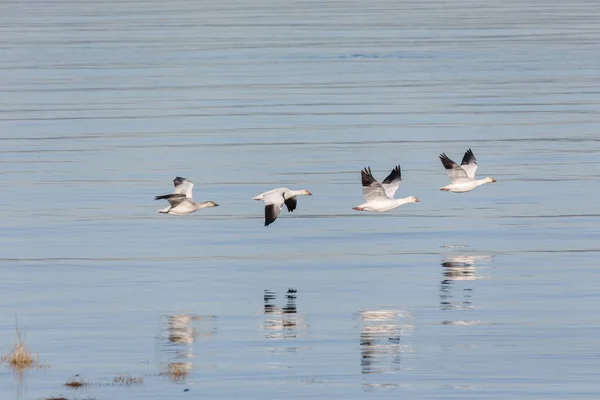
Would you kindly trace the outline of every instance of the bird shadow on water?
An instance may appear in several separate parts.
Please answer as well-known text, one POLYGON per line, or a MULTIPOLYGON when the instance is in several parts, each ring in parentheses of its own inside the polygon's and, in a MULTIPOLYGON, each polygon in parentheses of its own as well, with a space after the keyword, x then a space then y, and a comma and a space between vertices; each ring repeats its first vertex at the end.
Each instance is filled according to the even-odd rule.
MULTIPOLYGON (((441 264, 442 270, 442 278, 440 282, 439 297, 440 310, 445 311, 469 311, 475 308, 473 301, 475 295, 476 281, 484 278, 480 271, 482 266, 493 261, 493 256, 489 255, 469 255, 463 254, 459 255, 447 255, 441 264)), ((445 325, 473 325, 479 323, 479 321, 467 319, 453 319, 443 318, 441 323, 445 325)))

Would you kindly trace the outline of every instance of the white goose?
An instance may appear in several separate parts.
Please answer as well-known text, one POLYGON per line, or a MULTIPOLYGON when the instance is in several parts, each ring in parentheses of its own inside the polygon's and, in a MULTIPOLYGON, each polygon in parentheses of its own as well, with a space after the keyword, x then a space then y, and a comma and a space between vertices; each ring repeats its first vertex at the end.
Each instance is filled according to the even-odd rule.
POLYGON ((219 205, 212 201, 207 201, 200 203, 196 203, 193 199, 192 192, 194 185, 193 183, 185 178, 180 177, 176 177, 173 181, 175 188, 173 194, 158 196, 156 196, 154 200, 165 199, 169 202, 170 206, 157 211, 160 213, 164 213, 176 215, 183 215, 192 213, 200 209, 210 207, 216 207, 219 205))
POLYGON ((414 196, 398 199, 394 199, 394 195, 399 187, 401 182, 401 170, 398 164, 384 180, 381 184, 373 177, 370 167, 367 167, 361 171, 361 176, 363 195, 365 199, 364 203, 352 208, 355 210, 362 211, 383 212, 391 210, 408 203, 420 202, 420 200, 414 196))
POLYGON ((253 197, 253 200, 263 200, 265 204, 265 226, 267 226, 274 222, 278 216, 284 204, 285 204, 289 212, 293 212, 296 208, 297 204, 297 200, 296 196, 301 195, 310 196, 313 194, 307 190, 291 190, 287 188, 276 188, 253 197))
POLYGON ((460 166, 450 159, 443 153, 439 156, 444 167, 452 182, 451 184, 440 188, 440 190, 460 193, 470 191, 484 184, 496 182, 495 178, 487 177, 479 180, 475 180, 475 174, 478 167, 476 159, 471 149, 468 149, 465 153, 460 166))

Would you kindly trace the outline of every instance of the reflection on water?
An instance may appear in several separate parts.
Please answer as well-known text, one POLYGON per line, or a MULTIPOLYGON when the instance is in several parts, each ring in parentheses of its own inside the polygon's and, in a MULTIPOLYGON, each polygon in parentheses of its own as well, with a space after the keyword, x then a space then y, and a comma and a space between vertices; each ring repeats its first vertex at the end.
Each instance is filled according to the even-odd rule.
MULTIPOLYGON (((438 1, 211 1, 2 1, 1 5, 0 112, 1 215, 0 266, 2 273, 0 353, 11 347, 13 314, 32 317, 31 345, 53 368, 27 372, 24 400, 42 399, 61 392, 65 379, 76 371, 96 380, 124 370, 138 376, 150 366, 130 362, 148 356, 160 371, 188 370, 201 389, 187 394, 188 398, 322 398, 363 399, 365 385, 411 385, 405 397, 417 399, 594 398, 600 366, 597 358, 600 303, 596 302, 600 220, 595 193, 600 172, 600 99, 598 95, 600 7, 593 1, 438 1), (406 166, 411 193, 423 193, 423 205, 384 215, 353 215, 349 207, 361 194, 356 170, 370 163, 384 171, 396 162, 406 166), (480 176, 494 175, 500 182, 461 196, 439 193, 438 187, 448 183, 436 154, 459 154, 471 146, 483 163, 480 176), (160 218, 152 197, 179 173, 198 183, 197 197, 224 203, 212 211, 181 218, 160 218), (265 188, 288 185, 319 193, 283 224, 261 230, 259 206, 248 198, 265 188), (375 321, 367 314, 382 310, 411 310, 419 334, 403 330, 400 316, 375 321), (488 280, 485 260, 459 261, 445 256, 481 254, 496 254, 494 280, 488 280), (479 327, 439 325, 472 323, 497 318, 503 322, 479 327), (444 388, 444 384, 480 386, 470 393, 444 388), (320 386, 292 384, 312 377, 324 380, 320 386), (215 320, 192 317, 204 313, 219 313, 218 336, 215 320), (276 290, 264 304, 260 291, 276 290), (286 285, 297 285, 288 300, 286 285)), ((160 377, 135 388, 94 387, 96 399, 178 399, 184 393, 160 377)), ((0 365, 0 400, 14 400, 15 377, 0 365)))
MULTIPOLYGON (((365 310, 360 312, 361 328, 360 338, 361 368, 362 374, 389 374, 402 370, 402 363, 404 355, 412 349, 411 345, 403 342, 404 338, 410 335, 413 331, 412 318, 409 313, 398 310, 365 310)), ((382 386, 394 386, 394 383, 384 382, 372 383, 365 383, 365 387, 382 386)))
MULTIPOLYGON (((276 304, 277 294, 269 290, 264 291, 264 319, 263 328, 265 339, 288 339, 302 337, 306 335, 306 324, 303 317, 297 313, 297 289, 289 288, 285 295, 285 304, 281 308, 276 304)), ((286 347, 285 351, 297 351, 296 347, 286 347)))
MULTIPOLYGON (((442 279, 440 283, 440 307, 442 311, 459 310, 473 310, 474 281, 482 278, 478 274, 477 267, 483 263, 492 262, 493 256, 481 255, 453 255, 448 257, 441 263, 442 269, 442 279)), ((445 319, 441 324, 464 325, 471 325, 477 323, 477 321, 458 320, 449 320, 445 319)))
POLYGON ((16 400, 20 400, 24 398, 25 388, 26 388, 25 384, 26 372, 24 371, 16 371, 17 384, 16 389, 16 400))
POLYGON ((216 316, 201 316, 190 314, 174 314, 165 316, 161 326, 161 331, 157 338, 158 351, 161 370, 165 370, 164 365, 166 365, 166 374, 173 380, 183 380, 192 369, 193 365, 194 349, 193 344, 199 338, 207 338, 216 334, 216 316))

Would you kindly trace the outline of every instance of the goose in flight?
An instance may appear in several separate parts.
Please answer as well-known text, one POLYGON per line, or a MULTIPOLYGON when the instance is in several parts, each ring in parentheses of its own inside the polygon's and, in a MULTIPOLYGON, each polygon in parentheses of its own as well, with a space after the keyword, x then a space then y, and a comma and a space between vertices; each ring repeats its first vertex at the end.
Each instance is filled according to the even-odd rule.
POLYGON ((297 204, 297 200, 296 196, 300 195, 311 196, 311 192, 307 190, 291 190, 287 188, 276 188, 253 197, 253 200, 263 200, 265 204, 265 226, 269 225, 275 221, 284 205, 285 204, 289 212, 293 212, 296 208, 297 204))
POLYGON ((439 156, 444 167, 452 183, 446 186, 440 188, 440 190, 460 193, 470 191, 484 184, 496 182, 495 178, 487 177, 479 180, 475 180, 475 174, 478 167, 476 159, 471 149, 468 149, 465 153, 460 166, 450 159, 443 153, 439 156))
POLYGON ((219 205, 212 201, 207 201, 200 203, 196 203, 193 199, 192 192, 194 185, 193 183, 185 178, 180 177, 176 177, 173 181, 175 188, 173 194, 164 195, 155 197, 155 200, 165 199, 169 202, 170 206, 157 211, 163 213, 177 215, 183 215, 192 213, 202 208, 211 207, 216 207, 219 205))
POLYGON ((401 182, 401 170, 398 164, 384 180, 381 184, 373 177, 370 167, 366 167, 361 171, 361 175, 363 195, 365 199, 364 203, 352 208, 355 210, 360 211, 386 212, 408 203, 420 202, 420 200, 414 196, 398 199, 394 199, 394 195, 399 187, 401 182))

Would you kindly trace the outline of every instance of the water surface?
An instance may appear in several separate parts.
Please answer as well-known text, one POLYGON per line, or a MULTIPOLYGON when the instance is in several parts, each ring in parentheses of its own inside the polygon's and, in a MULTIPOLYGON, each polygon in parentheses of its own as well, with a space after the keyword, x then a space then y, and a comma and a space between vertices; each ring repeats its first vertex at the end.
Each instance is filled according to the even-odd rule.
POLYGON ((274 2, 114 1, 78 2, 68 1, 5 1, 0 14, 0 180, 2 189, 0 244, 0 348, 7 353, 13 341, 16 314, 30 346, 50 368, 17 376, 9 368, 0 369, 0 398, 38 399, 54 395, 95 399, 232 398, 355 398, 405 396, 415 399, 597 399, 599 288, 597 277, 600 128, 600 12, 595 2, 489 1, 378 1, 274 2), (421 201, 384 214, 357 213, 350 208, 362 202, 359 170, 368 164, 380 180, 397 164, 402 164, 403 182, 397 196, 416 195, 421 201), (437 157, 441 151, 458 161, 469 146, 479 158, 479 174, 499 180, 467 194, 439 193, 448 180, 437 157), (185 176, 196 183, 195 197, 222 205, 184 217, 159 215, 153 195, 169 193, 174 176, 185 176), (299 199, 298 209, 264 228, 261 204, 250 198, 279 185, 310 190, 315 196, 299 199), (125 373, 145 378, 142 386, 111 386, 113 377, 125 373), (61 385, 77 373, 91 385, 76 394, 61 385), (162 375, 170 364, 189 372, 182 380, 162 375))

